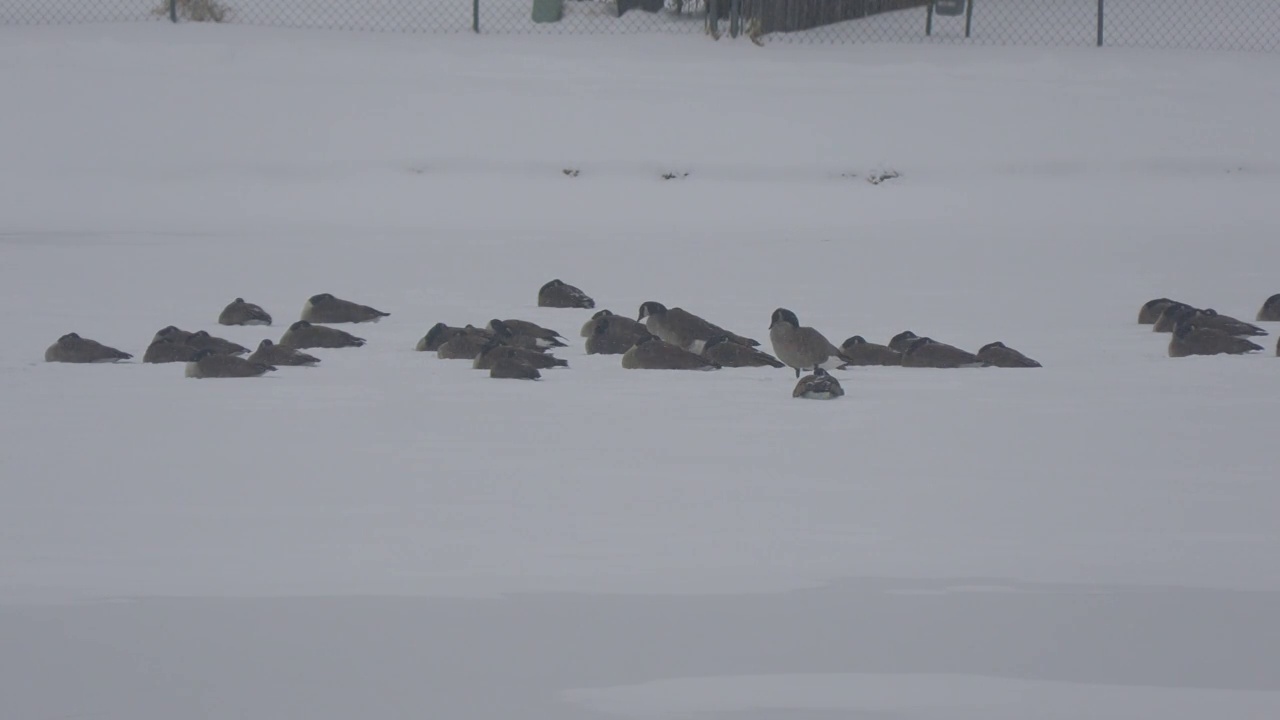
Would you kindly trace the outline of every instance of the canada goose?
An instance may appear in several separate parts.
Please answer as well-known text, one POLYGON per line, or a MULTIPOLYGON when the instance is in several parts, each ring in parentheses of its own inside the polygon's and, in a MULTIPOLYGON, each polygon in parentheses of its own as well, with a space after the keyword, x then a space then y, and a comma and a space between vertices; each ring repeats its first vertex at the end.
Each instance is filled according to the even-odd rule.
POLYGON ((228 326, 237 325, 264 325, 268 326, 272 324, 272 318, 263 308, 255 304, 247 303, 243 298, 237 297, 234 301, 225 307, 218 319, 219 324, 228 326))
POLYGON ((490 369, 499 362, 505 359, 510 359, 529 366, 540 369, 549 369, 559 367, 568 367, 568 361, 532 350, 502 344, 497 338, 489 340, 482 348, 474 360, 473 367, 477 369, 490 369))
POLYGON ((800 325, 797 316, 791 311, 784 308, 778 308, 773 312, 769 328, 771 342, 777 358, 794 369, 798 378, 802 370, 809 370, 819 367, 830 369, 838 366, 847 360, 837 348, 824 336, 814 328, 800 325))
POLYGON ((514 359, 504 358, 495 363, 489 371, 490 378, 537 380, 541 377, 538 369, 514 359))
POLYGON ((887 346, 889 348, 900 353, 904 353, 915 339, 919 337, 913 332, 908 330, 900 333, 891 338, 887 346))
POLYGON ((593 320, 593 332, 585 342, 586 354, 623 354, 633 346, 638 339, 650 334, 642 324, 622 316, 610 315, 593 320))
POLYGON ((653 335, 646 335, 637 340, 635 344, 622 355, 621 362, 622 367, 628 369, 669 370, 711 370, 720 369, 719 365, 673 344, 668 343, 653 335))
POLYGON ((799 379, 793 391, 793 398, 814 399, 834 399, 844 395, 844 391, 836 378, 830 375, 823 368, 819 367, 814 370, 813 374, 807 375, 799 379))
POLYGON ((1208 328, 1218 330, 1229 335, 1240 336, 1253 336, 1268 335, 1267 331, 1255 325, 1241 321, 1229 316, 1219 314, 1214 309, 1199 309, 1189 306, 1183 305, 1179 307, 1173 306, 1165 310, 1156 326, 1158 332, 1161 323, 1172 323, 1171 332, 1178 324, 1192 323, 1201 328, 1208 328))
POLYGON ((902 353, 887 346, 868 342, 862 336, 856 335, 845 340, 842 344, 841 349, 846 361, 841 367, 854 366, 897 366, 902 364, 902 353))
POLYGON ((512 319, 501 320, 497 319, 491 319, 485 328, 509 344, 537 348, 566 347, 563 337, 558 332, 527 321, 512 319))
POLYGON ((1153 332, 1162 333, 1172 332, 1179 320, 1185 317, 1187 312, 1195 312, 1196 308, 1187 304, 1176 301, 1172 301, 1164 306, 1153 325, 1153 332))
POLYGON ((976 355, 977 358, 991 366, 1003 368, 1035 368, 1042 367, 1041 363, 1030 358, 1018 351, 1009 347, 998 341, 982 346, 976 355))
POLYGON ((457 333, 451 338, 439 345, 436 351, 439 359, 457 359, 474 360, 489 342, 495 338, 475 333, 465 333, 457 333))
POLYGON ((582 337, 589 338, 594 334, 597 323, 603 318, 609 318, 610 333, 628 335, 636 337, 650 332, 644 324, 625 316, 616 315, 606 309, 597 312, 583 325, 580 333, 582 337))
POLYGON ((267 372, 277 370, 273 366, 260 363, 254 363, 242 358, 223 354, 217 354, 207 349, 202 349, 186 364, 185 375, 189 378, 239 378, 260 376, 267 372))
POLYGON ((595 301, 577 287, 567 284, 558 279, 553 279, 541 287, 538 293, 538 307, 591 309, 595 307, 595 301))
POLYGON ((170 325, 156 332, 153 337, 153 341, 163 339, 185 344, 188 338, 190 338, 194 333, 190 331, 183 330, 172 325, 170 325))
POLYGON ((295 348, 274 344, 270 339, 263 339, 256 350, 247 358, 248 362, 276 366, 316 366, 321 360, 311 355, 301 352, 295 348))
POLYGON ((302 311, 300 319, 314 323, 351 323, 376 322, 390 314, 368 306, 337 298, 328 293, 320 293, 309 298, 302 311))
POLYGON ((1213 328, 1200 327, 1194 323, 1181 323, 1175 328, 1168 346, 1168 356, 1175 358, 1180 358, 1194 355, 1243 354, 1263 350, 1262 346, 1250 341, 1213 328))
POLYGON ((919 337, 912 341, 903 356, 902 364, 906 367, 947 368, 984 367, 988 364, 975 355, 948 344, 939 342, 927 337, 919 337))
POLYGON ((437 351, 441 345, 459 334, 469 333, 480 335, 487 339, 493 335, 490 331, 469 325, 462 327, 455 327, 449 326, 444 323, 436 323, 418 343, 415 348, 418 351, 437 351))
POLYGON ((1266 300, 1257 314, 1256 320, 1263 322, 1280 322, 1280 293, 1271 296, 1266 300))
POLYGON ((250 353, 250 349, 226 339, 210 335, 207 331, 200 330, 192 333, 185 339, 185 344, 198 350, 207 349, 212 351, 216 354, 239 355, 250 353))
POLYGON ((307 321, 298 321, 293 323, 283 335, 278 345, 297 349, 361 347, 365 344, 365 340, 338 329, 319 325, 314 325, 307 321))
POLYGON ((1150 325, 1155 323, 1161 314, 1169 305, 1176 304, 1182 304, 1168 298, 1158 298, 1149 301, 1141 307, 1138 317, 1138 323, 1150 325))
POLYGON ((720 335, 707 341, 701 353, 704 358, 725 367, 769 367, 780 368, 787 367, 784 363, 767 353, 756 348, 743 345, 734 342, 724 335, 720 335))
POLYGON ((730 332, 679 307, 669 309, 659 302, 647 301, 640 306, 638 320, 644 321, 648 330, 662 340, 695 353, 701 352, 707 341, 721 335, 727 336, 733 342, 752 347, 761 345, 758 341, 730 332))
POLYGON ((176 342, 167 338, 160 338, 153 341, 147 348, 144 354, 143 363, 157 363, 190 362, 200 350, 182 342, 176 342))
POLYGON ((46 350, 45 357, 46 362, 78 363, 89 363, 112 362, 131 359, 132 355, 102 344, 94 340, 83 338, 73 332, 62 336, 46 350))

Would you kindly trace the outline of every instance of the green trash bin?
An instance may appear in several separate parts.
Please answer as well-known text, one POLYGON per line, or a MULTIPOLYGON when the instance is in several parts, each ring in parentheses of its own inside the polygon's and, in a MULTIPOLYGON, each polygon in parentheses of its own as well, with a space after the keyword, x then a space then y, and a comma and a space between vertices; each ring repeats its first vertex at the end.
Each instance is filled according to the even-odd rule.
POLYGON ((532 11, 532 20, 536 23, 545 23, 558 22, 562 19, 563 15, 564 0, 533 0, 532 11))

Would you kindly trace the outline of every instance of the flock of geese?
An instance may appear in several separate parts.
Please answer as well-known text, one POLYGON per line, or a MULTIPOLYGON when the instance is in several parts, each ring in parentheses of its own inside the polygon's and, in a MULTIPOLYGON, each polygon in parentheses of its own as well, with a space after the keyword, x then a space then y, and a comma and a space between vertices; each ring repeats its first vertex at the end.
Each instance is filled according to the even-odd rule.
MULTIPOLYGON (((684 309, 651 301, 641 304, 637 320, 600 309, 580 328, 587 354, 620 354, 622 368, 657 370, 713 370, 736 367, 791 367, 798 378, 793 397, 831 400, 845 393, 830 370, 870 365, 941 368, 984 367, 1040 367, 1040 363, 996 341, 974 353, 907 331, 895 335, 887 345, 875 344, 856 334, 837 346, 815 328, 801 325, 795 313, 782 307, 773 312, 768 334, 774 354, 760 350, 760 341, 727 330, 684 309)), ((290 324, 277 343, 265 338, 254 350, 202 330, 190 331, 170 325, 158 331, 143 354, 143 363, 185 363, 185 376, 193 378, 239 378, 259 376, 283 366, 315 366, 321 359, 304 350, 361 347, 366 340, 331 325, 376 322, 391 314, 323 292, 306 300, 299 320, 290 324)), ((521 319, 494 319, 482 327, 436 324, 418 342, 415 350, 435 353, 439 358, 468 360, 494 378, 539 380, 542 370, 568 366, 551 352, 568 344, 558 331, 521 319)), ((47 362, 80 363, 119 362, 134 356, 72 332, 59 338, 44 354, 47 362)), ((538 290, 538 307, 595 309, 595 301, 580 289, 555 278, 538 290)), ((217 323, 227 326, 270 326, 274 318, 260 306, 238 297, 221 311, 217 323)))
MULTIPOLYGON (((793 397, 830 400, 845 394, 839 382, 829 371, 857 366, 1036 368, 1042 364, 998 341, 987 344, 974 353, 906 330, 880 345, 855 334, 837 346, 814 327, 801 325, 796 313, 782 307, 773 311, 768 331, 773 354, 760 350, 760 341, 731 332, 684 309, 650 301, 641 304, 636 320, 601 308, 580 328, 587 354, 620 354, 622 368, 656 370, 715 370, 728 367, 790 367, 798 378, 793 397)), ((331 325, 377 322, 391 313, 322 292, 307 299, 299 320, 290 324, 277 343, 265 338, 254 350, 201 330, 189 331, 170 325, 157 332, 143 354, 143 363, 185 363, 185 376, 193 378, 238 378, 259 376, 283 366, 315 366, 321 359, 304 350, 362 347, 366 340, 331 325)), ((538 380, 541 370, 566 367, 568 362, 551 354, 556 348, 567 347, 566 338, 556 331, 522 319, 491 319, 484 327, 436 324, 418 342, 415 350, 435 353, 439 358, 468 360, 494 378, 538 380)), ((1246 337, 1268 334, 1258 326, 1166 298, 1159 298, 1142 305, 1138 323, 1152 324, 1156 332, 1170 332, 1169 356, 1241 354, 1264 349, 1246 337)), ((134 356, 72 332, 59 338, 44 354, 47 362, 80 363, 118 362, 134 356)), ((595 301, 580 289, 555 278, 538 290, 538 307, 595 309, 595 301)), ((274 319, 261 307, 238 297, 221 311, 217 323, 227 326, 270 326, 274 319)), ((1258 321, 1280 321, 1280 296, 1270 296, 1257 315, 1258 321)))
MULTIPOLYGON (((1138 324, 1152 325, 1155 333, 1172 333, 1168 346, 1168 355, 1174 358, 1226 354, 1238 355, 1263 351, 1264 347, 1247 338, 1268 335, 1267 331, 1256 325, 1221 314, 1210 308, 1198 308, 1182 302, 1163 297, 1148 301, 1139 309, 1138 324)), ((1266 299, 1256 315, 1258 322, 1280 322, 1280 292, 1266 299)), ((1276 353, 1280 357, 1280 342, 1277 342, 1276 353)))

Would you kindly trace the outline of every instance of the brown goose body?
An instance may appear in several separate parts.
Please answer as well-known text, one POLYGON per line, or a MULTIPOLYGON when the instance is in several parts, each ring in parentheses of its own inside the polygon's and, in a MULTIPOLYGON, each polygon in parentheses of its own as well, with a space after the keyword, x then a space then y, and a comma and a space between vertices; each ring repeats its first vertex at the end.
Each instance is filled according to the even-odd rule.
POLYGON ((327 323, 331 324, 376 322, 391 314, 371 307, 336 297, 329 293, 322 293, 310 297, 304 306, 300 319, 313 323, 327 323))
POLYGON ((538 369, 514 359, 505 358, 496 362, 489 372, 489 377, 494 378, 505 379, 538 380, 541 376, 538 369))
POLYGON ((365 340, 338 329, 319 325, 314 325, 307 321, 297 321, 291 325, 282 336, 278 344, 285 347, 291 347, 296 349, 361 347, 365 344, 365 340))
POLYGON ((177 362, 190 362, 200 350, 182 342, 176 342, 163 337, 155 340, 149 345, 144 353, 143 363, 155 364, 177 362))
POLYGON ((268 326, 272 324, 272 318, 261 306, 247 302, 242 298, 237 297, 231 303, 226 306, 219 316, 217 323, 228 326, 263 325, 268 326))
POLYGON ((278 345, 267 339, 263 339, 257 349, 247 358, 248 362, 274 366, 314 366, 321 362, 319 358, 302 352, 295 348, 278 345))
POLYGON ((758 341, 729 331, 679 307, 669 308, 655 301, 647 301, 640 306, 638 320, 644 322, 648 331, 664 341, 695 353, 700 352, 709 340, 722 335, 737 343, 751 347, 756 347, 760 345, 758 341))
POLYGON ((1214 329, 1235 336, 1255 336, 1268 335, 1267 331, 1255 325, 1218 313, 1212 309, 1200 309, 1185 305, 1172 305, 1164 311, 1154 327, 1156 332, 1172 332, 1178 325, 1190 323, 1200 328, 1214 329))
POLYGON ((69 333, 62 336, 52 345, 45 350, 45 362, 77 363, 91 363, 114 362, 131 359, 132 355, 90 339, 80 337, 77 333, 69 333))
POLYGON ((1174 330, 1168 346, 1168 355, 1174 358, 1226 354, 1239 355, 1263 350, 1262 346, 1248 340, 1211 328, 1203 328, 1191 323, 1182 323, 1174 330))
POLYGON ((260 376, 277 368, 261 363, 254 363, 242 358, 230 355, 216 354, 209 350, 200 350, 194 358, 186 364, 185 375, 190 378, 243 378, 260 376))
POLYGON ((513 319, 502 320, 494 318, 486 325, 486 329, 508 344, 525 347, 536 348, 566 347, 563 337, 557 332, 528 321, 513 319))
POLYGON ((718 370, 720 366, 698 355, 651 335, 647 335, 638 341, 622 355, 621 364, 623 368, 630 369, 665 370, 718 370))
POLYGON ((708 341, 704 347, 701 354, 706 359, 723 367, 766 367, 783 368, 787 365, 771 355, 757 348, 744 345, 734 342, 726 336, 722 335, 708 341))
POLYGON ((927 337, 921 337, 914 340, 903 355, 902 363, 904 367, 935 368, 953 368, 984 367, 988 365, 974 354, 951 345, 939 342, 927 337))
POLYGON ((559 279, 553 279, 541 287, 538 293, 538 307, 591 309, 595 308, 595 301, 579 288, 565 283, 559 279))
POLYGON ((841 367, 850 366, 900 366, 902 362, 902 353, 887 346, 868 342, 861 336, 855 335, 845 340, 840 347, 846 363, 841 367))
POLYGON ((495 339, 489 341, 481 350, 474 360, 473 367, 477 369, 491 369, 498 363, 504 360, 512 360, 539 369, 550 369, 560 367, 568 367, 568 361, 553 356, 532 350, 502 344, 495 339))
POLYGON ((1138 323, 1143 324, 1150 325, 1155 323, 1166 308, 1174 304, 1182 304, 1168 298, 1156 298, 1145 303, 1140 309, 1138 316, 1138 323))
POLYGON ((816 368, 833 369, 847 362, 840 349, 836 347, 821 333, 813 327, 801 326, 795 313, 784 308, 778 308, 772 314, 769 329, 771 343, 776 357, 788 366, 793 368, 798 379, 802 371, 810 371, 816 368))
POLYGON ((592 332, 585 342, 586 354, 624 354, 641 338, 651 335, 642 324, 620 316, 609 315, 595 319, 592 332))
POLYGON ((976 355, 978 359, 993 367, 1008 368, 1037 368, 1042 367, 1041 363, 1030 358, 1024 354, 997 341, 983 346, 976 355))
POLYGON ((1280 322, 1280 292, 1269 297, 1263 304, 1256 316, 1256 320, 1260 322, 1280 322))

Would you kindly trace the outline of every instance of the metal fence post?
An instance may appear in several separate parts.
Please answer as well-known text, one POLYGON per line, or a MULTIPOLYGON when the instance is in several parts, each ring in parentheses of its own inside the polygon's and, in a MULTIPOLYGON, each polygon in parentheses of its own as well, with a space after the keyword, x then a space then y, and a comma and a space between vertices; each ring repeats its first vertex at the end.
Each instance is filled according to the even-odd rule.
POLYGON ((741 11, 741 5, 740 0, 731 0, 730 4, 729 33, 731 38, 737 38, 739 34, 741 25, 741 19, 740 15, 741 11))
POLYGON ((480 0, 473 0, 472 6, 473 14, 473 21, 472 26, 473 32, 478 34, 480 31, 480 0))
POLYGON ((169 16, 171 22, 176 24, 178 22, 177 9, 177 0, 168 0, 168 4, 169 16))
POLYGON ((1102 47, 1104 43, 1104 0, 1098 0, 1097 7, 1097 46, 1102 47))
POLYGON ((975 0, 968 0, 966 5, 965 28, 965 38, 970 39, 971 23, 975 0))
POLYGON ((930 0, 927 5, 926 28, 926 36, 931 36, 934 10, 934 4, 933 0, 930 0))

